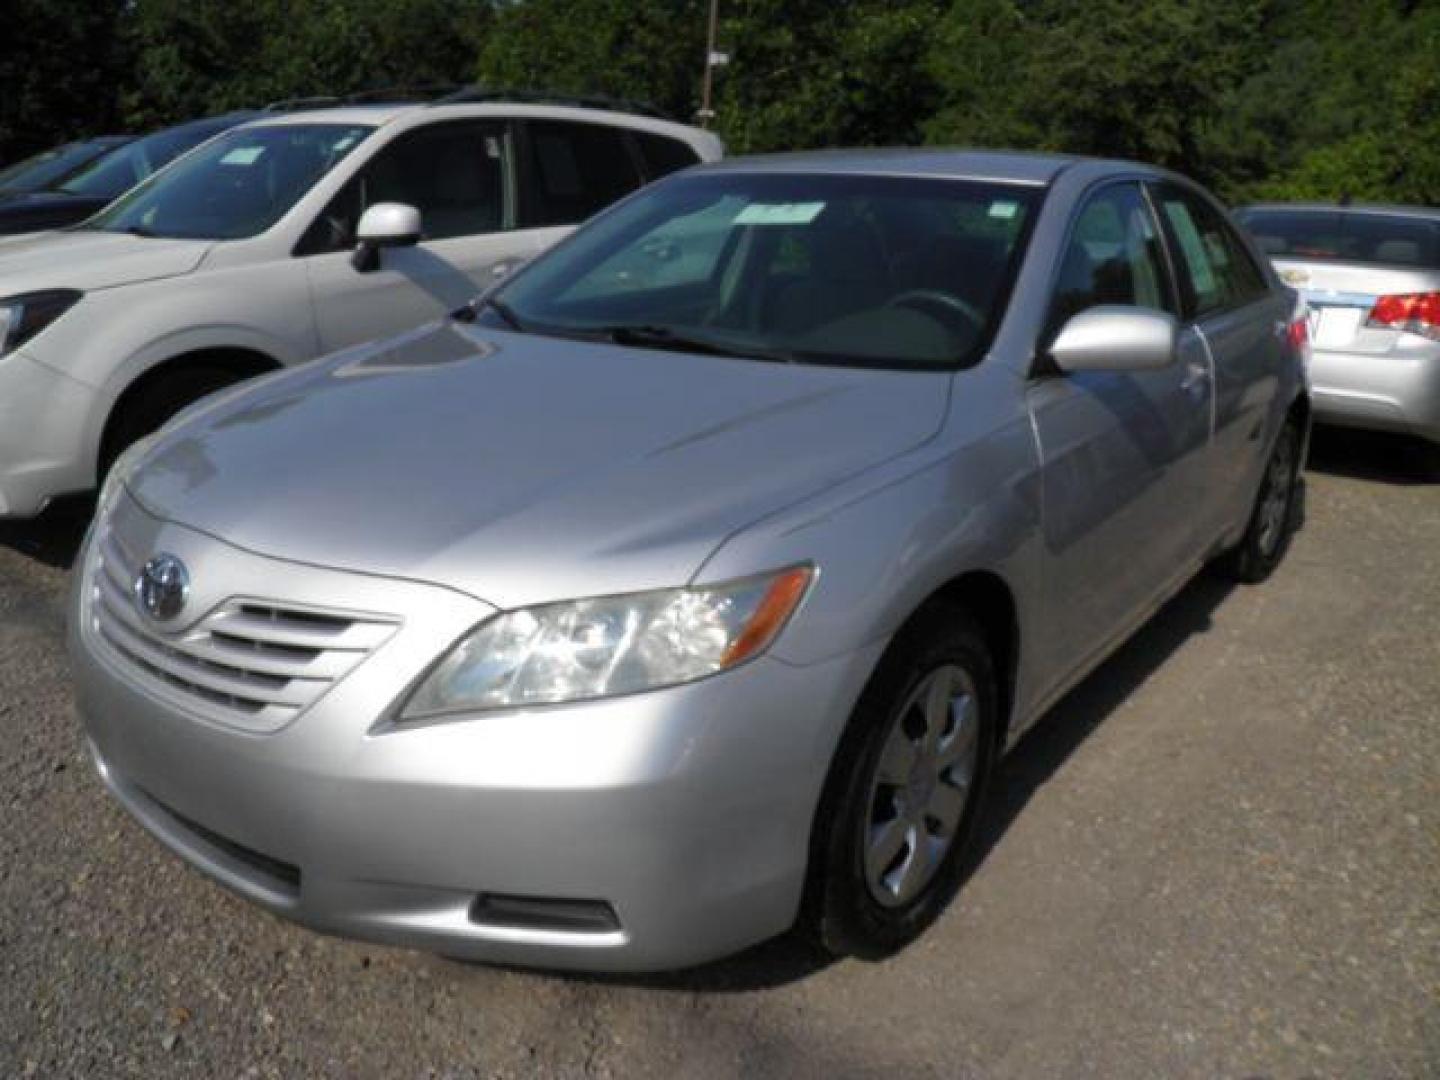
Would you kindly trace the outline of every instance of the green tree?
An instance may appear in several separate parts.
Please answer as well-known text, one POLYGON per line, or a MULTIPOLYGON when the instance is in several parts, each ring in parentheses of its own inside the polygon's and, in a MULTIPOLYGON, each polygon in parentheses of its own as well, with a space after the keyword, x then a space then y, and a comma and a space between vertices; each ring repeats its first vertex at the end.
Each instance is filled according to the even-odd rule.
POLYGON ((735 153, 836 146, 901 145, 918 141, 924 119, 936 104, 936 87, 923 61, 944 5, 930 0, 857 0, 839 5, 827 0, 741 0, 727 4, 721 26, 721 47, 732 54, 732 62, 719 75, 717 106, 719 128, 735 153))
POLYGON ((689 119, 698 108, 698 84, 704 55, 706 0, 653 0, 647 4, 627 0, 530 0, 502 6, 480 52, 476 74, 480 83, 494 88, 540 90, 580 95, 597 94, 648 102, 680 118, 689 119))
POLYGON ((0 162, 6 162, 74 136, 105 133, 116 122, 114 88, 126 63, 117 28, 127 6, 126 0, 7 0, 0 42, 0 162))
POLYGON ((254 107, 281 98, 343 94, 396 85, 458 84, 467 81, 493 10, 489 0, 252 0, 242 5, 229 0, 135 0, 128 22, 128 39, 137 61, 123 97, 125 116, 136 125, 153 125, 235 108, 254 107))

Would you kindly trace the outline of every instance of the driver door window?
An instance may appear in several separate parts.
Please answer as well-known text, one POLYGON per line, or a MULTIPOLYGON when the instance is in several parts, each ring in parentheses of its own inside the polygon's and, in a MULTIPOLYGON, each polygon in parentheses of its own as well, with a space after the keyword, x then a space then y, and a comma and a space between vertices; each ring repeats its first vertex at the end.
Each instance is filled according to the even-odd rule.
POLYGON ((457 309, 491 284, 503 267, 533 252, 534 236, 514 230, 509 124, 498 121, 441 122, 401 135, 367 162, 334 198, 295 251, 306 258, 321 345, 327 351, 401 332, 457 309), (365 209, 386 202, 408 204, 421 212, 422 240, 416 246, 385 249, 374 272, 360 273, 351 263, 359 221, 365 209))
POLYGON ((513 227, 508 190, 509 139, 503 123, 466 123, 437 124, 402 136, 381 151, 338 193, 303 240, 298 253, 309 254, 352 249, 360 217, 367 208, 382 202, 404 203, 419 209, 426 242, 489 234, 513 227))
POLYGON ((1053 332, 1074 315, 1098 305, 1128 305, 1176 313, 1160 238, 1148 205, 1137 186, 1126 184, 1106 188, 1091 200, 1077 218, 1061 264, 1051 310, 1050 325, 1053 332))

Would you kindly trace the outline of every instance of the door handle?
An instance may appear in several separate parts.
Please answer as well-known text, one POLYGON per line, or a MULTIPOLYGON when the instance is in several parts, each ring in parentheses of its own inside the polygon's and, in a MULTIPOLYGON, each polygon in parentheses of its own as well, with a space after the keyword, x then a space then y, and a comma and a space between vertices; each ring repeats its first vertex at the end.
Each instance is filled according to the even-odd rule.
POLYGON ((1192 361, 1187 364, 1186 374, 1181 382, 1181 389, 1188 393, 1194 393, 1203 389, 1209 377, 1209 371, 1206 364, 1192 361))

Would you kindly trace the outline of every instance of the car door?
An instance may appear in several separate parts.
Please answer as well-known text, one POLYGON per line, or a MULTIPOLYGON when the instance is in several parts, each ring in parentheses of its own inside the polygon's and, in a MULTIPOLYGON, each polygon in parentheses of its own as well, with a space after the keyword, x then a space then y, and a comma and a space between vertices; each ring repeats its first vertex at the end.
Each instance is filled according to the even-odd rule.
MULTIPOLYGON (((1028 389, 1028 402, 1042 458, 1045 619, 1044 633, 1059 683, 1131 628, 1195 564, 1200 548, 1195 509, 1206 497, 1211 419, 1210 361, 1203 340, 1193 328, 1181 326, 1176 360, 1162 370, 1066 373, 1041 370, 1028 389)), ((1077 212, 1059 264, 1042 348, 1071 316, 1094 306, 1120 303, 1179 314, 1172 273, 1152 207, 1136 182, 1112 182, 1089 194, 1077 212)))
POLYGON ((408 329, 462 306, 518 261, 531 255, 547 238, 516 228, 514 175, 511 132, 503 120, 467 120, 436 123, 400 135, 365 164, 330 203, 299 244, 296 254, 305 259, 322 351, 327 352, 408 329), (363 210, 380 202, 406 203, 420 210, 424 239, 413 247, 384 249, 377 269, 362 274, 352 263, 356 229, 363 210))
POLYGON ((1214 440, 1202 517, 1205 539, 1212 542, 1248 513, 1265 456, 1264 435, 1282 385, 1292 301, 1272 286, 1222 211, 1200 192, 1173 183, 1155 184, 1150 191, 1172 251, 1184 317, 1198 329, 1210 351, 1214 368, 1214 440))

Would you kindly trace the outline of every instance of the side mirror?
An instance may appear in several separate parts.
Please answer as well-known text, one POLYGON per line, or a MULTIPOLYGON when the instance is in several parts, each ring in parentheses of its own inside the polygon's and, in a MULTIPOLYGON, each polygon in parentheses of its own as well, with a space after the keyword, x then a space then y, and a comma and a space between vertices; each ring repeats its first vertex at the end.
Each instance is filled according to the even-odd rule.
POLYGON ((1178 325, 1174 317, 1167 313, 1139 307, 1118 305, 1093 307, 1077 314, 1066 322, 1049 348, 1049 357, 1062 372, 1105 371, 1115 372, 1157 370, 1172 364, 1176 356, 1178 325))
POLYGON ((420 241, 422 234, 421 214, 414 206, 398 203, 377 203, 364 211, 357 228, 358 243, 351 262, 358 272, 367 273, 379 269, 381 249, 412 246, 420 241))

